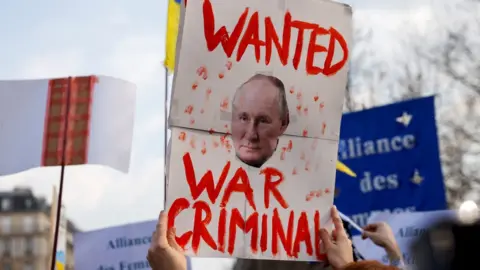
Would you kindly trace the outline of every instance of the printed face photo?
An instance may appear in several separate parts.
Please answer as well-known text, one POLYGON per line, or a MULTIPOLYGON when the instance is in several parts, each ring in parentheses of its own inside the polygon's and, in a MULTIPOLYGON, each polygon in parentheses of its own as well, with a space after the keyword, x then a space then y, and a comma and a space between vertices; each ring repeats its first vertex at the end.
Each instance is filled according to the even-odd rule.
POLYGON ((256 74, 249 79, 236 90, 232 103, 233 107, 231 123, 232 137, 236 155, 241 161, 250 166, 259 168, 272 156, 277 147, 280 136, 284 133, 288 126, 289 122, 289 113, 284 84, 280 79, 268 75, 256 74))

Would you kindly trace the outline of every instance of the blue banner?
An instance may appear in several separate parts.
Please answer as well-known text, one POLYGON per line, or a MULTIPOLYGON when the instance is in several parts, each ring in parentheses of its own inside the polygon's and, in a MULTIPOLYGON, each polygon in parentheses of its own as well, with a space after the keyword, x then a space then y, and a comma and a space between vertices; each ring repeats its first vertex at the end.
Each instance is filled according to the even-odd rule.
POLYGON ((342 119, 338 159, 342 162, 356 174, 355 178, 337 171, 336 179, 336 194, 335 203, 340 210, 361 226, 365 225, 370 215, 379 211, 396 213, 407 212, 441 210, 446 209, 447 205, 439 155, 437 131, 435 118, 434 97, 425 97, 353 113, 345 114, 342 119))

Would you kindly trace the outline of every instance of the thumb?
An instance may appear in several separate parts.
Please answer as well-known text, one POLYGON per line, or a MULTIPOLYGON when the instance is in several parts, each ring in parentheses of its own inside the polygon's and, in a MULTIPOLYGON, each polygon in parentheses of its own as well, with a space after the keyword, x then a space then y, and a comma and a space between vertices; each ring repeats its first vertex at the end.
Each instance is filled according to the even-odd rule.
POLYGON ((168 230, 167 236, 167 240, 171 248, 172 248, 177 251, 182 252, 183 252, 182 248, 178 244, 176 240, 176 229, 174 228, 172 228, 168 230))
POLYGON ((320 237, 322 241, 324 244, 325 249, 327 249, 327 250, 333 247, 334 244, 333 243, 327 230, 325 229, 321 229, 320 232, 320 237))

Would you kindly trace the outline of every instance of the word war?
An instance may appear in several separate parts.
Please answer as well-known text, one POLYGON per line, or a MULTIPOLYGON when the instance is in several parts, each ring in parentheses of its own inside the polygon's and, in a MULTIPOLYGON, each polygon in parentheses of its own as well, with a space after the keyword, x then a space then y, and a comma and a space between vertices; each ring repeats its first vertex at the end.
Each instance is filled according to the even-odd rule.
POLYGON ((271 209, 268 214, 258 212, 253 189, 246 171, 241 167, 236 169, 231 179, 227 183, 227 177, 231 168, 230 160, 226 163, 217 181, 214 180, 213 173, 209 170, 203 175, 198 183, 196 179, 194 165, 188 152, 182 156, 186 180, 190 193, 191 198, 178 197, 171 203, 168 212, 168 228, 176 228, 175 223, 178 215, 186 215, 193 220, 192 228, 181 235, 176 235, 176 241, 184 250, 189 243, 194 254, 198 254, 200 244, 207 245, 209 249, 223 253, 234 255, 237 232, 251 235, 245 239, 250 242, 245 244, 252 254, 271 252, 274 258, 279 255, 279 249, 282 248, 285 254, 290 258, 298 258, 300 252, 305 250, 306 254, 319 260, 325 259, 325 254, 321 253, 319 232, 321 228, 320 214, 318 210, 312 214, 298 209, 292 210, 288 203, 278 188, 285 179, 284 174, 278 169, 271 167, 264 168, 260 172, 264 179, 263 188, 263 205, 258 207, 264 209, 271 209), (251 211, 247 218, 242 215, 244 209, 228 208, 229 200, 233 193, 238 193, 243 195, 251 211), (212 235, 208 228, 211 223, 217 227, 216 236, 212 235), (271 196, 279 203, 280 209, 271 207, 271 196), (206 193, 208 200, 199 200, 200 195, 206 193), (212 219, 218 220, 218 224, 213 224, 212 219), (281 213, 289 213, 282 218, 281 213))
POLYGON ((340 32, 333 27, 327 28, 322 27, 317 24, 293 19, 291 14, 288 10, 284 16, 284 24, 281 41, 278 32, 275 28, 274 23, 270 17, 263 18, 265 34, 264 41, 259 37, 260 27, 260 19, 258 11, 253 12, 247 23, 247 18, 250 13, 250 8, 245 8, 233 29, 229 30, 223 25, 215 32, 215 14, 210 0, 204 0, 203 5, 204 35, 208 51, 214 51, 221 44, 225 54, 229 58, 233 55, 236 47, 236 61, 240 62, 245 53, 248 46, 253 46, 257 63, 259 63, 261 58, 261 48, 265 47, 265 64, 269 66, 274 45, 282 65, 286 66, 290 61, 295 70, 299 69, 304 43, 304 36, 310 30, 310 36, 308 40, 308 48, 306 53, 305 70, 309 75, 315 75, 322 74, 326 76, 330 76, 334 75, 344 67, 347 63, 349 52, 347 42, 340 32), (339 44, 343 54, 342 59, 336 63, 332 63, 334 58, 336 44, 339 44), (317 53, 326 53, 323 67, 315 66, 317 53), (327 46, 317 44, 317 37, 329 36, 330 38, 327 46), (295 43, 295 49, 290 60, 290 50, 289 52, 291 42, 295 43), (292 30, 297 29, 297 39, 292 41, 292 30))

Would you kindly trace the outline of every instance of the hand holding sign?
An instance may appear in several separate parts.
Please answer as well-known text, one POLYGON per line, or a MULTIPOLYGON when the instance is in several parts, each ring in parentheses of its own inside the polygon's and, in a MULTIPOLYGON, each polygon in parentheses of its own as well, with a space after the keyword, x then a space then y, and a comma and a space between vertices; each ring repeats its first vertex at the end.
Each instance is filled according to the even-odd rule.
POLYGON ((399 248, 396 240, 391 228, 387 223, 383 222, 373 223, 366 226, 362 234, 362 238, 364 239, 368 238, 372 240, 376 245, 381 247, 385 249, 391 259, 398 260, 402 259, 402 254, 399 248))
POLYGON ((331 215, 334 226, 334 230, 331 237, 326 229, 321 229, 320 234, 323 243, 327 254, 328 262, 336 269, 340 269, 353 261, 352 241, 348 237, 343 226, 343 223, 339 215, 339 212, 335 206, 333 206, 331 211, 331 215))
POLYGON ((156 229, 152 236, 151 245, 148 252, 147 258, 150 265, 153 270, 162 270, 166 269, 171 270, 187 270, 187 260, 183 253, 183 251, 177 243, 175 237, 175 227, 167 231, 168 218, 167 214, 162 211, 160 214, 156 229))

